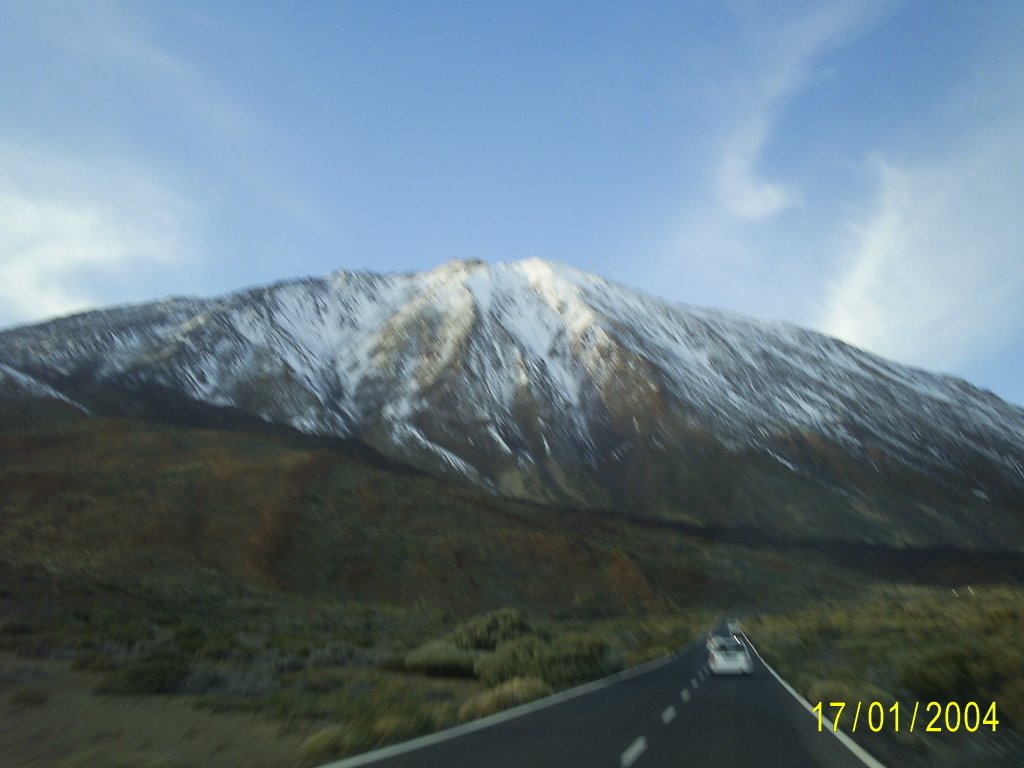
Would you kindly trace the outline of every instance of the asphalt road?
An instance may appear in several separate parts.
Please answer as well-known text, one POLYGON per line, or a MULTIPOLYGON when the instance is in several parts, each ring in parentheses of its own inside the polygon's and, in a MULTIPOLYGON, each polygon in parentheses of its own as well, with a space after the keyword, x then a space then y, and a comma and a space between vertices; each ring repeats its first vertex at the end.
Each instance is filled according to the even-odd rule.
POLYGON ((752 676, 716 677, 707 670, 705 645, 700 641, 677 657, 640 674, 469 732, 457 728, 455 737, 437 736, 416 740, 421 745, 409 752, 400 746, 330 764, 334 768, 364 765, 379 768, 506 768, 573 766, 621 768, 632 766, 639 768, 764 768, 769 765, 790 768, 863 768, 866 764, 829 732, 818 732, 816 719, 792 696, 755 655, 752 676))

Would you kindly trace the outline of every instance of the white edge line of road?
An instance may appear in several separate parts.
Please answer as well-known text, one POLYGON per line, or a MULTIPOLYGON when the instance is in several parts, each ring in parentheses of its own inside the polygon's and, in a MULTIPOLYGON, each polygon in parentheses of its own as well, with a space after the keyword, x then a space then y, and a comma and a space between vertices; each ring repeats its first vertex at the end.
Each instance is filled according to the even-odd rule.
POLYGON ((674 654, 666 654, 640 665, 588 683, 467 723, 434 733, 334 762, 319 765, 317 768, 354 768, 465 735, 610 686, 621 681, 635 677, 669 663, 675 658, 697 647, 703 639, 703 634, 674 654))
MULTIPOLYGON (((823 729, 832 734, 869 768, 886 768, 883 764, 855 742, 852 738, 842 731, 834 731, 830 728, 823 729)), ((742 633, 748 644, 754 651, 758 658, 765 667, 784 688, 788 692, 814 717, 814 712, 809 702, 794 689, 766 662, 746 634, 742 633)))

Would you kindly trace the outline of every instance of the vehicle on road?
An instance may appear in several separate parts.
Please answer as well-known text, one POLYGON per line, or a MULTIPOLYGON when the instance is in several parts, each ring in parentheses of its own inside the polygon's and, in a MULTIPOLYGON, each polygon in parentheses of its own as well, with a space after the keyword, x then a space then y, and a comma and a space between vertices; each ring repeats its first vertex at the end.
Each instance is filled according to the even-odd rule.
POLYGON ((713 650, 723 643, 730 639, 728 636, 711 632, 707 636, 706 646, 709 651, 713 650))
POLYGON ((741 674, 750 675, 753 670, 752 658, 748 649, 742 642, 735 638, 720 638, 721 642, 716 643, 714 647, 709 648, 708 663, 710 670, 713 674, 741 674))

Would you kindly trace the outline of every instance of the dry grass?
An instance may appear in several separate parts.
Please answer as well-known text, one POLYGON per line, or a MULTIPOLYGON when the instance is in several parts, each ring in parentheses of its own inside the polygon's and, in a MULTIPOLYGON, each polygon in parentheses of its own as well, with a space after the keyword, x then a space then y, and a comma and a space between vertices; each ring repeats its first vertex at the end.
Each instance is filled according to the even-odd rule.
POLYGON ((484 652, 459 647, 448 641, 436 640, 424 644, 409 652, 404 659, 404 667, 407 672, 444 677, 465 677, 470 678, 475 676, 475 665, 482 656, 484 652))
POLYGON ((551 694, 553 689, 542 680, 535 678, 517 677, 469 699, 460 706, 458 714, 460 720, 473 720, 508 709, 551 694))

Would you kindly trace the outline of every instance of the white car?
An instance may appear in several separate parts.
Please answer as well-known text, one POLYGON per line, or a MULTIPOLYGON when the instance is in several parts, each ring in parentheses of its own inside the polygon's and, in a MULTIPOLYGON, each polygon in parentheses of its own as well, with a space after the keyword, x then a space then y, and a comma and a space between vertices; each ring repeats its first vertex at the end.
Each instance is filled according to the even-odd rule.
POLYGON ((734 638, 715 638, 721 642, 714 643, 714 647, 709 648, 708 663, 710 670, 713 674, 741 674, 750 675, 753 670, 752 658, 748 649, 742 642, 734 638))
POLYGON ((709 651, 715 650, 720 644, 725 642, 730 639, 728 636, 709 633, 706 642, 706 646, 709 651))

